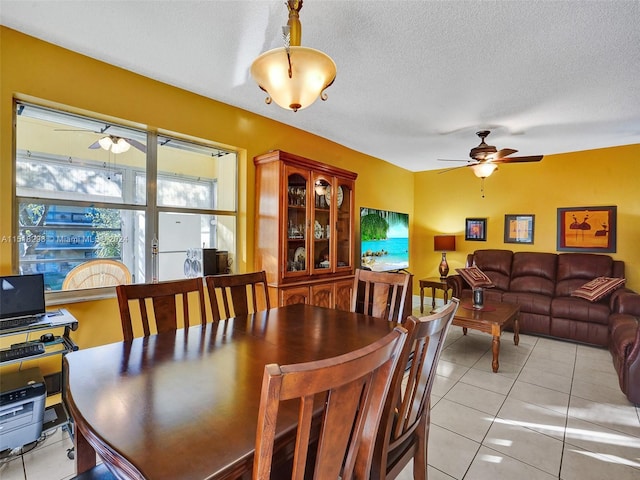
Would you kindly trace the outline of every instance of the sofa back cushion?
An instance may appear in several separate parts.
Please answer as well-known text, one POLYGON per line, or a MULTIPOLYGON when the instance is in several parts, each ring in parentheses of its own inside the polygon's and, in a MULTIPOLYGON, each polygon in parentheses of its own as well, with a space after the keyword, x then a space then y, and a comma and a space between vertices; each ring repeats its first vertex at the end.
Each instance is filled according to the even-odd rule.
POLYGON ((572 292, 579 288, 588 281, 601 276, 609 277, 613 276, 613 260, 610 256, 606 255, 576 253, 558 254, 558 259, 557 280, 555 294, 557 296, 570 296, 572 292))
POLYGON ((513 258, 509 291, 514 292, 533 293, 542 294, 548 296, 553 296, 555 290, 557 259, 557 255, 552 253, 516 252, 513 258))
POLYGON ((473 263, 489 277, 497 289, 504 291, 509 290, 511 269, 512 266, 513 252, 509 250, 488 249, 484 250, 475 250, 473 257, 473 263))

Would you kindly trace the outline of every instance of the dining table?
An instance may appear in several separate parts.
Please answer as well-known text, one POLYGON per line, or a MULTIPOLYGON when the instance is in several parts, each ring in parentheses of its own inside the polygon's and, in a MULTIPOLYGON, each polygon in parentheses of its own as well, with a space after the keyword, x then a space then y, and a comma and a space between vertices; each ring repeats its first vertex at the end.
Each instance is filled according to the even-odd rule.
MULTIPOLYGON (((336 356, 364 347, 387 335, 394 327, 394 323, 362 314, 303 304, 294 304, 247 315, 76 351, 64 356, 65 402, 75 424, 74 439, 77 474, 85 472, 96 466, 96 453, 116 477, 130 479, 226 479, 251 478, 262 382, 265 365, 275 363, 282 365, 313 361, 336 356)), ((286 458, 297 424, 298 406, 290 401, 282 404, 279 414, 274 454, 286 458)))

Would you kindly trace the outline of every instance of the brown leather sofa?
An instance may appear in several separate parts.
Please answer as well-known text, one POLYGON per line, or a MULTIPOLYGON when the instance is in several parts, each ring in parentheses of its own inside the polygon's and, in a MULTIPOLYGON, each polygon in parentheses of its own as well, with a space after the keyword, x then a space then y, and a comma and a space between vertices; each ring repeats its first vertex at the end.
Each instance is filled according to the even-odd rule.
MULTIPOLYGON (((475 251, 467 256, 466 266, 475 265, 491 279, 495 287, 485 289, 484 294, 485 301, 500 301, 520 304, 519 332, 555 337, 609 348, 620 379, 621 389, 633 403, 640 403, 640 300, 640 296, 627 288, 620 288, 597 302, 591 302, 582 298, 571 296, 572 292, 598 276, 625 278, 624 263, 607 255, 578 253, 513 252, 509 250, 488 249, 475 251)), ((453 290, 453 295, 463 300, 472 298, 472 289, 459 274, 448 277, 448 282, 453 290)))

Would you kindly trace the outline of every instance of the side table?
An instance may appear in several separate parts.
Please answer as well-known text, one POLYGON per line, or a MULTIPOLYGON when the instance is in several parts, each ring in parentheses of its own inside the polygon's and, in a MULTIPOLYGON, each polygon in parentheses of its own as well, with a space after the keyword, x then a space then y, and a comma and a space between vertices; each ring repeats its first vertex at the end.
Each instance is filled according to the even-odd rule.
POLYGON ((424 288, 432 288, 432 310, 436 309, 435 308, 435 293, 436 289, 442 290, 444 293, 443 297, 445 305, 448 301, 448 291, 451 287, 448 287, 446 279, 442 279, 439 277, 431 277, 419 280, 420 290, 420 313, 424 313, 424 308, 423 304, 424 300, 424 288))

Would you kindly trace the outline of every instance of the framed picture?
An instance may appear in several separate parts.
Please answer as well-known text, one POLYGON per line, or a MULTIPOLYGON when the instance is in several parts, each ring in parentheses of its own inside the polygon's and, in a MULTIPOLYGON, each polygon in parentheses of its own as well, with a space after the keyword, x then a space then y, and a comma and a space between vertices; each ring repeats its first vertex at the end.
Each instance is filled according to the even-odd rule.
POLYGON ((465 231, 465 240, 470 241, 486 241, 487 219, 485 218, 466 218, 465 231))
POLYGON ((505 215, 504 232, 504 243, 511 243, 534 244, 534 227, 535 215, 527 214, 509 214, 505 215))
POLYGON ((581 207, 557 208, 557 250, 572 252, 593 252, 616 253, 616 226, 617 206, 605 206, 603 207, 581 207))

